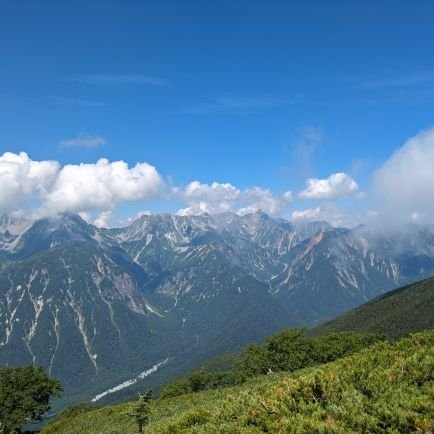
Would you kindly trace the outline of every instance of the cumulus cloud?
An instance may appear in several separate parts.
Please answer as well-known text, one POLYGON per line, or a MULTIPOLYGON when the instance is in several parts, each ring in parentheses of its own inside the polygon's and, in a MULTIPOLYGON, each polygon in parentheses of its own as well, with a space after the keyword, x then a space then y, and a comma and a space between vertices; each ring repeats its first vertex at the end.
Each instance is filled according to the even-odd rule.
POLYGON ((206 213, 216 213, 230 211, 241 194, 240 190, 229 183, 221 183, 213 182, 211 185, 207 184, 203 184, 198 181, 193 181, 186 186, 184 190, 177 188, 174 189, 174 195, 189 205, 187 207, 179 210, 178 215, 190 215, 206 213))
POLYGON ((383 214, 388 220, 421 221, 432 218, 434 214, 434 127, 420 133, 410 139, 389 158, 375 174, 374 179, 374 192, 379 206, 383 207, 383 214))
POLYGON ((317 207, 301 210, 295 210, 292 214, 292 219, 299 222, 308 221, 325 221, 336 227, 354 227, 361 223, 362 219, 362 216, 353 211, 348 212, 348 210, 345 212, 334 203, 330 202, 326 202, 317 207))
POLYGON ((229 183, 222 183, 214 182, 211 184, 203 184, 198 181, 193 181, 184 188, 186 189, 175 188, 173 192, 174 196, 186 203, 188 206, 178 211, 178 215, 188 215, 201 214, 206 212, 213 214, 222 212, 233 211, 243 214, 255 211, 259 209, 271 214, 276 214, 287 204, 292 200, 291 192, 288 191, 281 196, 274 196, 270 190, 254 187, 241 190, 229 183))
POLYGON ((187 203, 192 207, 196 207, 204 212, 211 212, 211 210, 215 212, 222 212, 230 210, 233 204, 238 198, 240 197, 241 191, 229 183, 220 183, 214 182, 210 185, 201 183, 198 181, 194 181, 189 183, 184 190, 176 189, 174 191, 177 197, 187 203))
POLYGON ((105 211, 101 212, 97 218, 95 219, 93 223, 96 227, 101 228, 105 228, 109 227, 109 223, 113 215, 113 212, 109 210, 110 211, 105 211))
POLYGON ((58 162, 54 161, 32 161, 24 151, 18 154, 7 152, 0 156, 0 212, 10 212, 20 209, 28 200, 43 197, 52 185, 58 173, 60 166, 58 162))
POLYGON ((106 158, 100 159, 94 164, 66 165, 62 167, 57 161, 33 161, 24 151, 18 154, 7 152, 0 156, 0 212, 31 212, 35 218, 54 215, 65 212, 76 212, 90 222, 90 211, 103 213, 97 218, 97 224, 102 226, 109 222, 110 213, 119 203, 129 201, 140 201, 158 196, 164 188, 164 182, 156 168, 146 163, 139 163, 130 168, 127 163, 120 161, 109 162, 106 158))
POLYGON ((292 200, 292 194, 289 190, 280 196, 274 196, 270 190, 257 187, 253 187, 245 190, 241 193, 241 202, 246 204, 246 206, 238 210, 238 214, 246 214, 260 209, 261 210, 270 214, 276 214, 280 212, 282 208, 292 200))
POLYGON ((299 193, 299 198, 306 199, 334 200, 352 197, 356 196, 358 193, 358 185, 352 177, 345 173, 339 172, 341 173, 334 173, 325 179, 311 178, 306 181, 306 189, 299 193))
POLYGON ((72 138, 68 138, 58 142, 61 147, 69 148, 73 147, 92 148, 96 148, 104 145, 108 142, 103 137, 95 135, 90 135, 85 132, 83 132, 72 138))
POLYGON ((146 163, 139 163, 130 169, 124 161, 110 162, 104 158, 99 160, 94 164, 65 165, 60 171, 56 180, 50 191, 45 195, 42 211, 48 213, 75 212, 98 209, 106 210, 111 209, 121 202, 130 201, 139 201, 157 196, 161 190, 164 183, 156 168, 146 163))

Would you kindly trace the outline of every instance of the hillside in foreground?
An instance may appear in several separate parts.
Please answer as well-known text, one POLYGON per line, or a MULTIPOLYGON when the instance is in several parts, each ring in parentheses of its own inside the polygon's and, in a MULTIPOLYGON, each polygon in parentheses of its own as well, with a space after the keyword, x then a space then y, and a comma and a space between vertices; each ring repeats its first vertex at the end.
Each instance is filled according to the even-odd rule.
MULTIPOLYGON (((382 342, 338 361, 292 374, 284 373, 259 377, 240 386, 209 391, 153 401, 150 421, 146 433, 259 433, 263 432, 308 433, 356 433, 361 432, 392 433, 409 432, 431 433, 434 428, 434 403, 432 396, 434 385, 434 331, 414 335, 394 343, 382 342)), ((44 430, 43 434, 74 434, 78 432, 113 434, 136 433, 134 422, 128 415, 130 404, 115 405, 55 421, 44 430)))
POLYGON ((371 301, 311 330, 311 334, 317 336, 333 332, 347 331, 381 333, 391 338, 403 337, 412 332, 427 330, 434 328, 434 277, 389 292, 371 301))

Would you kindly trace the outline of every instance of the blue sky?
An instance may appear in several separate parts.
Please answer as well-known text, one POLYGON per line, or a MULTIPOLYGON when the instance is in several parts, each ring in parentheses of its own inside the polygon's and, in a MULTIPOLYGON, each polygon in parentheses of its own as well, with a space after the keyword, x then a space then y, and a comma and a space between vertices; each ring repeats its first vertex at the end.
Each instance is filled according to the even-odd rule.
MULTIPOLYGON (((269 190, 277 197, 291 190, 293 198, 276 212, 288 218, 296 210, 338 207, 346 212, 365 212, 374 203, 367 205, 366 195, 371 192, 374 174, 406 140, 434 125, 434 43, 434 2, 378 1, 353 2, 343 1, 219 1, 37 1, 6 0, 1 3, 0 24, 0 153, 25 151, 33 161, 56 160, 61 164, 95 163, 101 156, 111 161, 122 160, 131 166, 144 161, 155 167, 165 182, 165 194, 135 196, 140 200, 120 199, 110 207, 89 205, 85 211, 96 213, 110 210, 120 219, 141 210, 173 211, 193 205, 186 195, 186 186, 195 179, 202 184, 229 183, 241 192, 255 186, 269 190), (358 184, 357 191, 324 199, 302 199, 297 196, 306 186, 307 178, 327 180, 333 173, 346 173, 358 184)), ((252 203, 248 191, 242 201, 248 208, 252 203)))

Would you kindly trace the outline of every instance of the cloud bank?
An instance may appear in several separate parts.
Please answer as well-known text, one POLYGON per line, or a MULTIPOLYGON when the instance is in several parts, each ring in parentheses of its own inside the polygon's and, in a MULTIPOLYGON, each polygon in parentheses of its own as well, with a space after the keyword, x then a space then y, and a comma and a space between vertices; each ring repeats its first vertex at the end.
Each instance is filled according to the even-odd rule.
POLYGON ((44 197, 58 174, 60 167, 59 163, 55 161, 32 161, 24 151, 18 154, 7 152, 0 156, 0 211, 5 212, 10 212, 21 208, 30 200, 44 197))
POLYGON ((292 212, 292 219, 297 222, 320 221, 324 221, 335 227, 354 227, 361 223, 361 216, 355 212, 344 212, 334 202, 326 202, 317 207, 300 210, 296 210, 292 212))
POLYGON ((276 214, 293 199, 290 191, 289 191, 280 196, 274 196, 270 190, 257 187, 253 187, 241 190, 229 183, 222 183, 214 182, 211 184, 203 184, 198 181, 193 181, 187 185, 184 189, 176 188, 173 189, 173 195, 187 204, 187 207, 179 210, 176 214, 183 215, 189 215, 207 213, 215 213, 233 211, 242 214, 253 212, 259 209, 271 214, 276 214))
POLYGON ((164 181, 155 168, 147 163, 139 163, 130 169, 124 161, 110 162, 104 158, 99 160, 94 164, 65 165, 59 172, 57 177, 49 192, 45 195, 42 207, 42 211, 48 214, 66 212, 79 212, 85 210, 101 209, 106 210, 111 209, 121 202, 130 201, 139 201, 157 196, 163 187, 164 181))
MULTIPOLYGON (((262 210, 272 215, 291 216, 295 221, 325 220, 336 226, 351 226, 368 221, 372 224, 381 223, 389 225, 412 222, 433 223, 434 211, 434 127, 420 133, 406 141, 373 175, 372 189, 367 194, 364 201, 344 201, 337 207, 339 199, 359 199, 362 195, 356 180, 344 172, 333 173, 327 178, 307 178, 305 189, 295 195, 296 202, 290 190, 279 196, 268 189, 255 186, 242 189, 230 183, 215 182, 208 184, 196 180, 182 187, 176 186, 168 190, 168 185, 155 167, 145 162, 140 162, 131 167, 125 161, 110 161, 102 157, 95 163, 68 164, 63 166, 56 161, 34 161, 24 151, 18 154, 7 152, 0 156, 0 213, 21 212, 36 218, 47 217, 66 212, 80 213, 85 219, 100 227, 106 227, 115 216, 116 207, 125 202, 140 202, 152 199, 171 200, 174 207, 178 201, 183 204, 176 214, 185 215, 208 213, 234 212, 241 214, 262 210)), ((78 138, 92 141, 95 137, 78 138)))
MULTIPOLYGON (((36 216, 49 216, 64 212, 84 212, 92 210, 110 211, 118 204, 127 201, 140 201, 158 196, 164 186, 164 182, 161 176, 155 168, 147 163, 139 163, 131 168, 123 161, 110 162, 106 159, 100 159, 94 164, 66 165, 62 167, 57 161, 32 161, 24 151, 18 154, 7 152, 0 156, 0 212, 22 211, 26 208, 32 208, 36 216)), ((105 213, 105 218, 101 218, 101 222, 108 220, 109 215, 105 213)))
POLYGON ((409 140, 390 157, 374 175, 374 198, 382 216, 397 222, 413 220, 418 221, 426 220, 431 222, 434 215, 434 127, 421 132, 409 140))
MULTIPOLYGON (((0 212, 30 211, 35 218, 51 216, 66 212, 78 213, 88 221, 92 221, 91 214, 98 213, 93 223, 100 227, 107 227, 116 206, 124 202, 138 202, 155 198, 160 199, 165 198, 165 182, 155 167, 145 162, 130 167, 123 161, 112 162, 103 158, 94 163, 68 164, 62 167, 57 161, 32 161, 25 152, 17 154, 9 152, 0 157, 0 212)), ((188 205, 177 212, 181 215, 186 215, 232 211, 241 214, 252 212, 260 209, 270 214, 277 214, 293 200, 290 190, 279 196, 274 195, 270 190, 258 187, 252 187, 241 190, 229 183, 218 183, 206 184, 194 181, 183 188, 177 187, 173 188, 169 198, 179 200, 188 205)))

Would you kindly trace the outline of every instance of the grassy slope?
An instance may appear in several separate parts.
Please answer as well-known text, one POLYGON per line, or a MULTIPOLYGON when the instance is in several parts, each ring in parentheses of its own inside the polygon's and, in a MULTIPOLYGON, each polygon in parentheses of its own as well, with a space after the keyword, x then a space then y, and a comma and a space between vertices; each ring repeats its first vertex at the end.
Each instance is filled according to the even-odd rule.
MULTIPOLYGON (((414 432, 431 433, 434 428, 434 402, 432 398, 434 391, 434 331, 416 335, 393 344, 383 342, 359 353, 329 364, 291 374, 277 374, 258 378, 241 386, 187 395, 153 402, 153 411, 147 432, 155 434, 198 433, 259 433, 263 432, 308 433, 345 433, 368 432, 385 433, 414 432)), ((42 433, 47 434, 73 434, 82 432, 89 434, 132 434, 136 432, 134 425, 126 414, 129 403, 93 411, 73 418, 56 421, 42 433)))
POLYGON ((312 329, 309 334, 317 336, 332 332, 349 331, 382 333, 391 338, 397 338, 402 337, 410 333, 434 328, 434 277, 390 292, 355 309, 333 320, 312 329))
MULTIPOLYGON (((148 427, 148 432, 153 433, 156 426, 160 427, 177 420, 178 416, 196 408, 201 408, 204 404, 208 407, 212 407, 222 403, 229 393, 240 393, 247 387, 253 390, 259 387, 273 384, 277 378, 281 378, 283 374, 277 374, 267 377, 261 377, 254 380, 241 386, 212 390, 184 395, 178 397, 153 401, 153 407, 150 425, 148 427)), ((129 403, 112 406, 106 406, 100 409, 83 414, 70 419, 55 421, 48 426, 41 434, 75 434, 79 432, 90 434, 119 434, 136 433, 135 425, 133 420, 127 416, 131 404, 129 403)))

